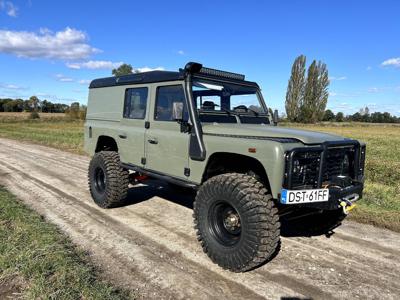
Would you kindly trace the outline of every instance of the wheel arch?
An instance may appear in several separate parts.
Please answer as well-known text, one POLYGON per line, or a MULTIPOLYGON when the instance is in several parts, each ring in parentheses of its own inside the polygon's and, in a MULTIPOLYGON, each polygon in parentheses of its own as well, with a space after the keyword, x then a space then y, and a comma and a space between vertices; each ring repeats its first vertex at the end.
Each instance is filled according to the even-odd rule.
POLYGON ((118 145, 116 141, 113 137, 105 135, 100 135, 97 140, 95 151, 95 153, 102 151, 113 151, 118 152, 118 145))
POLYGON ((266 170, 260 161, 256 158, 249 156, 241 154, 225 152, 215 152, 209 157, 204 171, 202 177, 202 183, 214 176, 226 173, 236 172, 237 173, 244 173, 251 174, 252 171, 258 180, 264 184, 266 188, 268 188, 269 192, 272 192, 268 175, 266 170))

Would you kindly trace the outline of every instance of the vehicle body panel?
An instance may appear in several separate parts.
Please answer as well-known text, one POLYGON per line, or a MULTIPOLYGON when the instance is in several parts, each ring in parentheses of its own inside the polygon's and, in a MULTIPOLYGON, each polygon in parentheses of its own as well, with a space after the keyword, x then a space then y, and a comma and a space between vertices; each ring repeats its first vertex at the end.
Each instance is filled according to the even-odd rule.
MULTIPOLYGON (((181 132, 180 123, 173 121, 159 121, 154 119, 155 106, 157 87, 180 84, 187 90, 186 82, 182 80, 151 82, 143 84, 119 84, 117 78, 112 86, 100 87, 104 82, 100 80, 89 91, 88 111, 85 126, 85 151, 92 156, 95 152, 98 139, 102 136, 108 136, 115 140, 120 154, 121 163, 128 166, 140 167, 143 172, 147 170, 183 180, 196 185, 202 184, 209 159, 216 153, 229 153, 243 155, 257 160, 265 170, 273 198, 278 200, 283 185, 285 174, 285 154, 293 149, 301 147, 310 147, 327 142, 336 142, 349 140, 340 136, 318 132, 273 126, 261 124, 229 124, 207 123, 200 124, 201 128, 202 140, 206 150, 204 160, 191 159, 189 153, 191 133, 181 132), (125 119, 123 115, 125 94, 127 88, 148 87, 148 93, 146 114, 144 119, 125 119), (145 122, 149 122, 149 128, 145 128, 145 122), (156 140, 156 143, 150 142, 156 140)), ((193 125, 194 120, 188 120, 193 125)))

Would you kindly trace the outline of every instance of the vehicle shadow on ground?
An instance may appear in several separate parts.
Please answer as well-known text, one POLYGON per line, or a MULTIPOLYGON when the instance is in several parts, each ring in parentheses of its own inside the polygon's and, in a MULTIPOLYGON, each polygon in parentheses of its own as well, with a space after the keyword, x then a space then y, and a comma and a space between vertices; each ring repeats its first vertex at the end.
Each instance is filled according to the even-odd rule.
MULTIPOLYGON (((164 182, 156 180, 149 180, 144 184, 140 184, 130 187, 126 201, 120 206, 126 206, 135 205, 153 198, 154 197, 159 197, 192 210, 196 194, 194 190, 168 184, 164 182)), ((334 232, 331 230, 328 232, 311 233, 299 226, 299 221, 294 222, 283 219, 281 219, 281 236, 288 237, 308 237, 324 235, 330 237, 334 232)))
POLYGON ((120 206, 126 206, 133 205, 149 200, 154 197, 159 197, 171 202, 178 204, 190 209, 193 209, 193 203, 195 198, 196 192, 190 189, 177 186, 170 185, 166 183, 160 181, 154 180, 147 180, 146 184, 142 184, 136 185, 130 188, 128 192, 128 196, 125 202, 120 206))

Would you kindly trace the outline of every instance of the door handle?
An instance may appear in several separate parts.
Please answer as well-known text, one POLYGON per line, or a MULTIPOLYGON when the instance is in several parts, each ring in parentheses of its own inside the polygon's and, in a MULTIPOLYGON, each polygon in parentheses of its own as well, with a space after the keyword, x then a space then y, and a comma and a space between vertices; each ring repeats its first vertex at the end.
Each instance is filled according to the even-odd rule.
POLYGON ((150 144, 158 144, 158 142, 157 138, 149 138, 148 141, 150 144))
POLYGON ((126 139, 127 137, 127 135, 125 134, 119 134, 119 137, 122 139, 126 139))

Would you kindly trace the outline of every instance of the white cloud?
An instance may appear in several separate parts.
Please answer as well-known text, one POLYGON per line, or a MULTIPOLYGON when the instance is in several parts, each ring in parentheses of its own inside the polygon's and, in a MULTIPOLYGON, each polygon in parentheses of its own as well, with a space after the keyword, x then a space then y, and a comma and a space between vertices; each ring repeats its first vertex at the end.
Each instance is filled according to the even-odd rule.
POLYGON ((116 62, 100 60, 90 60, 90 61, 78 63, 68 63, 65 65, 69 68, 74 69, 110 69, 117 68, 124 63, 122 62, 116 62))
POLYGON ((390 66, 399 67, 400 69, 400 57, 396 57, 398 58, 392 58, 388 59, 381 63, 383 64, 380 65, 385 66, 390 66))
POLYGON ((22 87, 14 84, 6 84, 0 83, 0 88, 10 90, 23 90, 27 89, 26 87, 22 87))
POLYGON ((337 94, 336 92, 335 92, 329 92, 329 96, 333 97, 338 95, 337 94))
POLYGON ((83 85, 88 85, 91 81, 92 80, 81 79, 83 80, 79 80, 79 83, 83 85))
POLYGON ((377 92, 381 91, 381 89, 376 87, 370 87, 372 88, 368 88, 368 92, 371 93, 379 93, 377 92))
POLYGON ((182 50, 179 50, 177 53, 180 55, 184 55, 186 53, 182 50))
POLYGON ((340 81, 345 80, 348 78, 346 76, 336 77, 333 76, 328 78, 332 81, 340 81))
MULTIPOLYGON (((84 62, 70 63, 66 63, 66 67, 73 69, 112 69, 117 68, 123 64, 123 62, 116 62, 100 60, 89 60, 91 61, 84 62)), ((151 71, 160 70, 166 70, 162 67, 151 68, 146 66, 145 67, 133 68, 133 71, 137 73, 147 72, 151 71)))
POLYGON ((373 68, 371 66, 367 66, 366 70, 369 71, 373 68))
POLYGON ((66 75, 60 74, 56 74, 55 76, 58 81, 63 82, 72 82, 75 80, 69 77, 64 76, 66 75))
POLYGON ((392 91, 396 91, 396 87, 392 86, 385 86, 381 87, 371 87, 366 90, 370 93, 389 92, 392 91))
POLYGON ((8 16, 13 17, 17 17, 18 11, 18 7, 13 4, 12 2, 8 1, 0 1, 0 11, 4 11, 6 12, 8 16))
POLYGON ((134 68, 134 71, 138 73, 146 72, 155 71, 161 71, 166 70, 162 67, 151 68, 147 67, 143 67, 141 68, 134 68))
POLYGON ((63 30, 54 33, 47 29, 42 29, 38 32, 16 31, 0 30, 0 52, 9 54, 13 54, 19 57, 36 58, 44 58, 59 59, 74 60, 86 58, 95 53, 97 53, 101 50, 91 47, 87 42, 87 36, 84 32, 68 27, 63 30))

